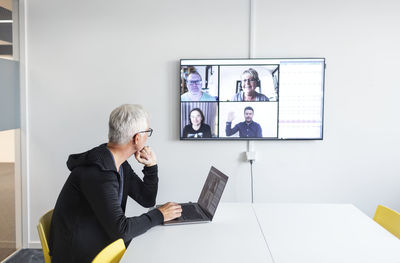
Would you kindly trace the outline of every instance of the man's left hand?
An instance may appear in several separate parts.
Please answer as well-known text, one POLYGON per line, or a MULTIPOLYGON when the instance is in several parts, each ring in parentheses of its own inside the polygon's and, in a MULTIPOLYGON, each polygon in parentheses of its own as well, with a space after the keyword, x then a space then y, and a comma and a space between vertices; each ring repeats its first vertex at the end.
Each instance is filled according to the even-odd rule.
POLYGON ((148 167, 156 165, 157 163, 156 155, 155 154, 149 146, 145 146, 141 151, 137 151, 135 154, 135 157, 138 162, 148 167))

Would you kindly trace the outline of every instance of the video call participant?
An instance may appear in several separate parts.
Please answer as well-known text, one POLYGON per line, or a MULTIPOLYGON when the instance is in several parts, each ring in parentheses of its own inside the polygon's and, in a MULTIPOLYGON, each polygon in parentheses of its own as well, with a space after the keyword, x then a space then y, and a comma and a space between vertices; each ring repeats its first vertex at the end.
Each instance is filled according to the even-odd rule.
POLYGON ((136 217, 125 217, 125 209, 128 195, 144 207, 151 207, 155 205, 158 186, 158 171, 156 155, 146 144, 147 138, 152 135, 152 130, 149 126, 147 114, 141 106, 125 104, 115 109, 110 113, 109 124, 108 142, 83 153, 70 155, 67 164, 71 173, 63 187, 56 203, 51 221, 49 244, 52 263, 65 262, 91 262, 100 251, 115 240, 123 238, 126 246, 130 244, 131 239, 145 232, 150 228, 164 222, 181 216, 181 206, 175 203, 169 203, 136 217), (127 159, 134 155, 138 163, 143 164, 143 180, 133 171, 127 159))
POLYGON ((191 110, 189 114, 189 118, 190 124, 186 125, 183 130, 183 137, 186 138, 210 138, 212 137, 211 130, 210 126, 204 123, 204 115, 202 111, 198 108, 195 108, 191 110))
POLYGON ((263 94, 259 93, 255 91, 257 87, 258 87, 260 82, 257 71, 251 68, 249 68, 243 72, 241 77, 242 79, 242 90, 233 96, 232 101, 269 101, 269 99, 263 94))
POLYGON ((199 73, 195 71, 189 74, 186 80, 186 84, 188 89, 188 91, 181 95, 181 101, 216 101, 215 97, 212 96, 202 91, 202 79, 199 73))
POLYGON ((253 121, 254 111, 253 107, 247 106, 244 110, 244 115, 245 121, 240 123, 236 124, 234 128, 231 128, 231 125, 234 118, 234 114, 233 112, 229 112, 226 124, 226 136, 230 136, 235 134, 235 133, 239 131, 239 137, 242 138, 261 138, 262 136, 262 131, 261 126, 257 123, 253 121))

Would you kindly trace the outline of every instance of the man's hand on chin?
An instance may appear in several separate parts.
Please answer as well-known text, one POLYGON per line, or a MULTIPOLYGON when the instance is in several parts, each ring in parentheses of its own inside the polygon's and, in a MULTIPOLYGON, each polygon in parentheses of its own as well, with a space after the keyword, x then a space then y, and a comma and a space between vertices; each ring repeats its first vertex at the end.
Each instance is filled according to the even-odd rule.
POLYGON ((135 155, 136 160, 140 163, 145 165, 147 167, 153 166, 157 164, 157 159, 155 154, 152 149, 148 146, 146 146, 141 150, 136 152, 135 155))

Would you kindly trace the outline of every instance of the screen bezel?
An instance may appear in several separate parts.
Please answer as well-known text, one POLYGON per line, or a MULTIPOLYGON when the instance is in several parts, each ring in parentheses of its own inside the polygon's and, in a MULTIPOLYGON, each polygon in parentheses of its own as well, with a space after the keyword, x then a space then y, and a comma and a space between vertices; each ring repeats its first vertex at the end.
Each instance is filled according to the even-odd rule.
MULTIPOLYGON (((215 59, 180 59, 179 72, 181 72, 181 67, 186 65, 195 66, 205 66, 207 65, 214 66, 212 65, 221 66, 221 62, 236 61, 241 62, 238 64, 223 64, 223 67, 227 65, 232 66, 261 65, 276 64, 280 65, 281 60, 288 60, 301 62, 302 61, 322 61, 324 66, 322 74, 322 84, 321 129, 321 137, 309 138, 288 138, 270 137, 252 138, 230 137, 222 137, 200 138, 186 138, 182 137, 181 129, 179 132, 179 140, 184 141, 295 141, 299 140, 306 141, 315 140, 319 141, 324 139, 324 122, 325 100, 325 83, 326 59, 322 57, 304 57, 302 58, 253 58, 249 59, 243 58, 215 59), (269 61, 269 63, 261 63, 259 62, 269 61), (196 64, 201 61, 201 64, 196 64)), ((181 108, 182 103, 180 90, 182 85, 182 79, 179 73, 179 87, 178 97, 179 101, 179 127, 182 128, 182 112, 181 108)), ((278 131, 279 129, 279 106, 278 108, 278 131)), ((218 112, 218 126, 220 121, 219 110, 218 112)), ((218 105, 221 101, 217 101, 218 105)), ((204 103, 210 103, 209 101, 204 103)))

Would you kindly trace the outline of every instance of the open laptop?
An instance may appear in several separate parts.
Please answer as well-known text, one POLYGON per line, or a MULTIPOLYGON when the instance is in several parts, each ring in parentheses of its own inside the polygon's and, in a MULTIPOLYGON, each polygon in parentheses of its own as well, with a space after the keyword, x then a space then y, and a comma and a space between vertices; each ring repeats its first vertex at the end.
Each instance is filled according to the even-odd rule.
POLYGON ((197 203, 181 203, 182 209, 182 216, 176 219, 165 222, 164 221, 164 225, 170 225, 183 224, 194 223, 211 222, 213 218, 229 177, 218 170, 214 167, 211 168, 197 203))

